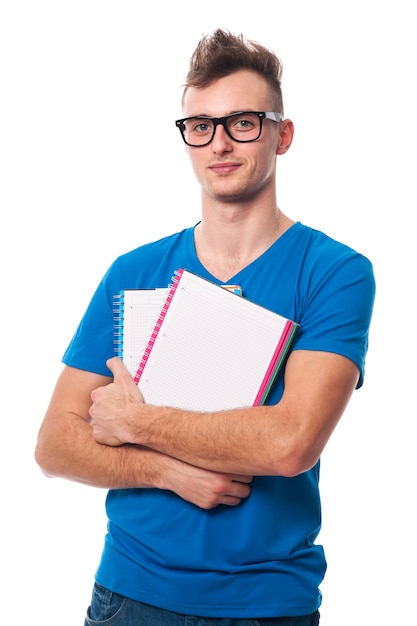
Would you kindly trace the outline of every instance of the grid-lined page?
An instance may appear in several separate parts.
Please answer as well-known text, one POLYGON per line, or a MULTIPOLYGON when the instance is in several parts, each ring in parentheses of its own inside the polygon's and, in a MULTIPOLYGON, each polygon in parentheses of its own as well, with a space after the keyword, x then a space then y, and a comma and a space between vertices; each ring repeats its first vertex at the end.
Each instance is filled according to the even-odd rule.
POLYGON ((287 319, 182 269, 171 301, 165 312, 159 329, 143 365, 138 384, 146 403, 200 411, 214 411, 253 405, 266 374, 277 354, 277 348, 288 324, 287 319))
POLYGON ((166 288, 159 289, 139 290, 124 290, 122 294, 123 302, 122 306, 123 326, 123 334, 121 344, 122 349, 119 355, 133 377, 142 357, 155 324, 168 292, 166 288))

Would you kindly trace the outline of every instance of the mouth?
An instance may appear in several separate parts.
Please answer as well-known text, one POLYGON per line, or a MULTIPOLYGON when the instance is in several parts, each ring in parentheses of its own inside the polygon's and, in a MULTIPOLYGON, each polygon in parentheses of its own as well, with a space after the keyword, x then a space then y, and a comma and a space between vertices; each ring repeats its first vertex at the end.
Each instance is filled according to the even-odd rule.
POLYGON ((222 163, 216 163, 208 167, 213 173, 220 175, 223 175, 231 173, 239 169, 240 165, 241 164, 230 162, 224 162, 222 163))

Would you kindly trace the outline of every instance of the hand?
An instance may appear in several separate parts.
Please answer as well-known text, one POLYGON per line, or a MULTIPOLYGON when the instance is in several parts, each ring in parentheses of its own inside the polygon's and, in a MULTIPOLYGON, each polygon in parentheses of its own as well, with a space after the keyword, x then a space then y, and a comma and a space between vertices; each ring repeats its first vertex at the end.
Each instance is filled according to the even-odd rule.
POLYGON ((107 360, 107 365, 112 372, 114 378, 112 383, 95 389, 91 394, 92 404, 89 410, 90 422, 95 440, 100 443, 110 446, 118 446, 127 443, 131 443, 131 424, 139 406, 144 405, 143 397, 130 374, 118 357, 107 360))
POLYGON ((251 476, 231 474, 216 472, 193 466, 166 456, 167 467, 163 473, 163 482, 160 487, 172 491, 185 500, 203 509, 211 509, 221 504, 229 506, 237 506, 244 499, 250 495, 252 478, 251 476))

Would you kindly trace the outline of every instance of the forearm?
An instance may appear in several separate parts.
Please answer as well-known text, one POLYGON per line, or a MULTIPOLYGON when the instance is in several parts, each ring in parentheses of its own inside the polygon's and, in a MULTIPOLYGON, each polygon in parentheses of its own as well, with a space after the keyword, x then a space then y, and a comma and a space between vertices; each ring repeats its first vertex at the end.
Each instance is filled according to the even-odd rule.
POLYGON ((165 466, 171 462, 164 455, 141 446, 129 445, 117 447, 112 447, 97 443, 93 437, 90 425, 84 419, 74 416, 60 417, 59 421, 52 424, 45 423, 39 433, 35 456, 37 462, 45 474, 50 477, 59 477, 96 487, 110 489, 146 487, 159 487, 162 483, 165 466))
POLYGON ((264 406, 210 413, 196 413, 165 407, 146 405, 136 386, 122 364, 116 359, 110 360, 109 365, 113 368, 114 380, 112 384, 95 389, 91 394, 92 402, 89 411, 94 438, 99 442, 114 446, 128 443, 145 446, 193 465, 213 471, 254 475, 272 475, 293 476, 308 470, 315 464, 342 414, 355 387, 358 377, 357 365, 343 357, 332 353, 300 351, 290 354, 285 373, 285 391, 279 403, 273 406, 264 406))
POLYGON ((137 431, 131 431, 131 440, 168 455, 171 455, 188 463, 214 471, 255 475, 287 474, 288 456, 294 461, 293 446, 295 439, 295 428, 290 431, 282 427, 283 419, 279 420, 279 414, 283 411, 277 407, 260 407, 202 414, 181 411, 167 407, 157 407, 144 405, 141 419, 134 421, 137 431))
MULTIPOLYGON (((220 504, 234 506, 249 495, 251 476, 212 472, 202 467, 192 465, 177 458, 126 440, 125 445, 114 446, 95 438, 89 414, 92 390, 109 391, 112 387, 108 378, 65 366, 59 378, 39 432, 35 455, 36 461, 47 476, 58 477, 105 489, 152 488, 172 491, 182 498, 202 508, 211 508, 220 504)), ((128 386, 139 396, 138 388, 126 370, 128 386)))
POLYGON ((172 491, 182 498, 201 508, 210 509, 220 504, 234 506, 249 495, 251 478, 245 475, 240 475, 212 472, 148 448, 130 444, 114 447, 98 443, 93 439, 91 426, 80 418, 71 417, 67 419, 60 417, 61 430, 56 430, 56 420, 53 427, 47 420, 41 429, 36 450, 36 460, 46 475, 59 477, 96 487, 110 489, 139 488, 156 488, 172 491))
POLYGON ((137 386, 119 359, 112 359, 107 363, 113 368, 114 378, 113 383, 95 388, 91 394, 92 403, 89 408, 90 422, 95 440, 109 446, 119 447, 125 443, 144 446, 206 470, 251 476, 278 473, 274 466, 279 446, 285 451, 287 444, 284 435, 271 441, 271 428, 277 428, 276 411, 282 412, 276 407, 260 407, 202 414, 145 404, 137 386))

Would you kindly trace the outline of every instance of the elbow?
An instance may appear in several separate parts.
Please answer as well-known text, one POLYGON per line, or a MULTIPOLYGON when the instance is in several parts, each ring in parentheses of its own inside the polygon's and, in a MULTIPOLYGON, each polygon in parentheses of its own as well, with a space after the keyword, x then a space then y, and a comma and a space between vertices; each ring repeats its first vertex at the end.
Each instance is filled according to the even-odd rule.
POLYGON ((44 461, 43 456, 38 447, 36 447, 34 455, 34 458, 35 462, 46 477, 52 477, 52 475, 44 463, 44 461))
POLYGON ((40 465, 40 469, 43 474, 46 478, 55 478, 55 474, 49 472, 41 466, 40 465))
POLYGON ((286 463, 282 464, 280 469, 279 474, 280 475, 287 478, 292 478, 297 476, 310 470, 317 463, 318 459, 313 460, 308 462, 304 461, 297 461, 291 460, 286 463))
POLYGON ((272 470, 274 475, 281 476, 287 478, 292 478, 308 471, 315 466, 319 459, 320 454, 310 448, 300 446, 298 441, 298 445, 289 446, 285 451, 275 457, 275 458, 272 470))
POLYGON ((43 447, 37 444, 34 454, 34 458, 35 462, 46 477, 51 478, 57 476, 52 458, 43 447))

